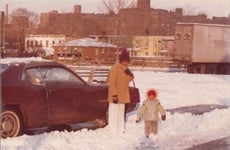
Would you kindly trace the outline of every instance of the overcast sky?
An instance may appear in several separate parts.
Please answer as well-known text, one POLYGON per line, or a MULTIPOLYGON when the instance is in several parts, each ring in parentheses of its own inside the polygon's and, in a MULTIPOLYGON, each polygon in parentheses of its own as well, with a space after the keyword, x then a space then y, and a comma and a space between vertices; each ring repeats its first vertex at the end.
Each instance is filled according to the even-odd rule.
MULTIPOLYGON (((82 6, 82 12, 85 13, 102 13, 102 9, 101 2, 103 0, 0 0, 0 11, 5 11, 5 5, 8 4, 9 8, 9 14, 14 10, 17 8, 25 8, 30 11, 38 13, 44 13, 48 12, 52 10, 57 10, 60 12, 73 12, 73 6, 77 4, 82 6)), ((173 10, 176 8, 183 8, 188 11, 191 11, 197 14, 198 13, 205 13, 209 16, 207 17, 218 16, 223 16, 227 17, 230 13, 230 0, 151 0, 151 7, 154 8, 159 8, 169 10, 173 10)))

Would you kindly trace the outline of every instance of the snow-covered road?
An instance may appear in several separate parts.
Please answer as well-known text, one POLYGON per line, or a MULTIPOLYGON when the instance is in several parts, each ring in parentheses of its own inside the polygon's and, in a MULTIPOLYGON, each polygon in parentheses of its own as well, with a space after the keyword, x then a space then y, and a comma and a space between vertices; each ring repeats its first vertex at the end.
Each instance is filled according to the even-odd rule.
MULTIPOLYGON (((140 89, 141 99, 144 100, 146 90, 150 88, 156 88, 159 92, 159 99, 164 107, 169 110, 181 107, 185 107, 197 105, 230 106, 230 75, 211 75, 189 74, 181 72, 176 72, 172 73, 166 72, 162 72, 146 71, 135 69, 134 73, 135 77, 136 86, 140 89)), ((139 145, 141 141, 145 140, 144 131, 144 122, 137 123, 135 122, 136 112, 132 112, 127 115, 126 130, 125 134, 111 135, 107 126, 106 127, 93 130, 84 129, 77 131, 55 131, 34 135, 25 135, 15 138, 1 139, 1 150, 58 150, 109 150, 133 150, 139 145)), ((159 122, 159 150, 179 150, 192 147, 196 149, 196 145, 219 139, 230 137, 230 108, 217 109, 212 107, 211 111, 199 114, 193 114, 189 112, 182 113, 178 112, 171 113, 167 111, 167 120, 159 122)))

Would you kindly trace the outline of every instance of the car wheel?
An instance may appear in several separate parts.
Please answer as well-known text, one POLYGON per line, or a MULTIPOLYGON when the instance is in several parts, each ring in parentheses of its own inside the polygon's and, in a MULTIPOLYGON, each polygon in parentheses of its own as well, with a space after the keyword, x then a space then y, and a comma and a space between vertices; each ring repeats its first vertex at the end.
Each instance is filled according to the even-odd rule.
POLYGON ((1 137, 4 138, 11 137, 15 137, 20 135, 22 131, 22 126, 20 114, 19 112, 13 109, 6 109, 8 110, 3 110, 3 112, 1 114, 1 137))

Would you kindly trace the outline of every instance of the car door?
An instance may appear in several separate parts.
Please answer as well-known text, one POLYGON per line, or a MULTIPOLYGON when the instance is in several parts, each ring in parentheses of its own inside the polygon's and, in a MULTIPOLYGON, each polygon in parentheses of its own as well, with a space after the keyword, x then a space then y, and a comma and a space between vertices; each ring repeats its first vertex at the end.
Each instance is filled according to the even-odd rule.
POLYGON ((26 114, 28 114, 27 119, 28 117, 28 125, 31 126, 40 126, 46 124, 48 119, 47 112, 48 114, 47 94, 47 92, 46 87, 42 84, 41 80, 41 76, 39 72, 39 68, 35 67, 31 68, 28 68, 24 70, 21 76, 21 81, 20 88, 17 88, 15 92, 17 97, 16 99, 18 99, 26 111, 26 114))
POLYGON ((59 124, 62 123, 70 123, 83 120, 84 116, 85 115, 82 115, 84 111, 84 104, 83 102, 85 93, 84 90, 85 83, 81 80, 74 74, 65 68, 59 67, 44 67, 46 68, 42 68, 42 73, 44 77, 44 81, 47 88, 48 98, 48 117, 50 121, 54 121, 59 124))

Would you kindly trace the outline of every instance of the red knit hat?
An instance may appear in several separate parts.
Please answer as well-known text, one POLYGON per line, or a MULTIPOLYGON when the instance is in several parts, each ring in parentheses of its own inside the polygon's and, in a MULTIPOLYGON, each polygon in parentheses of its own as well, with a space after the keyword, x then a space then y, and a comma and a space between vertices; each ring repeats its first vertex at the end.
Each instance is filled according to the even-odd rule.
POLYGON ((150 89, 149 91, 148 89, 147 96, 149 97, 151 95, 155 97, 156 99, 157 95, 157 94, 156 90, 152 89, 150 89))
POLYGON ((119 55, 119 62, 126 61, 130 62, 130 58, 129 54, 125 48, 124 47, 121 51, 121 53, 119 55))

